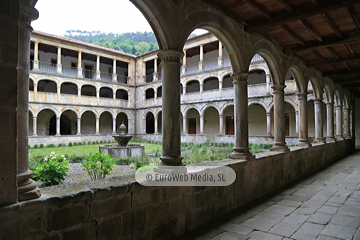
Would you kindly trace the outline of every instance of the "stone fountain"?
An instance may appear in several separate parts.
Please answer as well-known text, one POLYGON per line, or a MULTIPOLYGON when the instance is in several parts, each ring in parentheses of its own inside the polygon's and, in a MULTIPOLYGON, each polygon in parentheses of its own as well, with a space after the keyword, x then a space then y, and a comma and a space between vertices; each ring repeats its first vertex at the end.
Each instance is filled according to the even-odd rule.
POLYGON ((105 145, 99 146, 99 149, 100 153, 108 154, 113 158, 123 158, 136 157, 140 157, 144 156, 145 151, 144 150, 144 145, 136 144, 128 144, 128 143, 133 136, 131 135, 126 134, 126 128, 125 124, 122 123, 119 127, 119 135, 115 135, 113 136, 116 141, 117 141, 118 145, 105 145))

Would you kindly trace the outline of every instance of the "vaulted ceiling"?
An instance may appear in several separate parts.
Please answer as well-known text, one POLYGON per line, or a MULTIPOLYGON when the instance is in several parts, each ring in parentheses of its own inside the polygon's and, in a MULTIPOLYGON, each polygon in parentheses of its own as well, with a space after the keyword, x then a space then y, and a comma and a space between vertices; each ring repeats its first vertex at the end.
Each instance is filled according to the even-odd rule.
POLYGON ((250 33, 257 33, 283 48, 284 54, 291 54, 295 55, 305 62, 308 67, 312 67, 322 72, 324 77, 330 77, 334 82, 360 95, 360 0, 203 0, 213 6, 220 9, 228 15, 245 25, 245 30, 250 33))

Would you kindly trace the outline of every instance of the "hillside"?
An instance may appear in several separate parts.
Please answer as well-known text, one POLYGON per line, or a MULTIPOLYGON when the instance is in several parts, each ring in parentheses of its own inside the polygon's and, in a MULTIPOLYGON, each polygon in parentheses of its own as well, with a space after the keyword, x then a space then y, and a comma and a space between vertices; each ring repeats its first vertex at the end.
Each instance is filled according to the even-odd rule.
MULTIPOLYGON (((155 35, 151 32, 129 32, 120 34, 112 33, 106 33, 99 31, 93 31, 71 30, 67 30, 65 35, 62 35, 65 37, 106 47, 112 49, 118 50, 127 53, 135 55, 140 55, 159 48, 157 42, 155 35)), ((195 34, 190 34, 189 38, 195 37, 195 34)))

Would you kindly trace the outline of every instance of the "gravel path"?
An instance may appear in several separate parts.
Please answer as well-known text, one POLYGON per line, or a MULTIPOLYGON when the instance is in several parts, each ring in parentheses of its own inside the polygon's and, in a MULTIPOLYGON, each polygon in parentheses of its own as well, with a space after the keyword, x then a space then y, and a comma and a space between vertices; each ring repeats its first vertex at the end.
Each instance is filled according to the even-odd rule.
MULTIPOLYGON (((69 165, 70 171, 69 169, 68 175, 65 180, 64 183, 77 183, 91 180, 89 176, 83 169, 81 166, 81 163, 70 163, 69 165)), ((132 175, 136 172, 127 165, 114 165, 114 169, 110 175, 105 178, 123 176, 130 176, 132 175)))

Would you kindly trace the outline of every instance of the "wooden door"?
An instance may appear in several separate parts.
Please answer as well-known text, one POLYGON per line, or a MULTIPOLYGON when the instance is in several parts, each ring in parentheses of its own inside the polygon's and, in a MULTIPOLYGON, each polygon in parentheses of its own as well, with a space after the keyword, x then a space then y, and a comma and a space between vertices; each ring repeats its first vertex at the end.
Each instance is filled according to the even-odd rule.
POLYGON ((289 113, 285 113, 285 136, 290 136, 290 133, 289 120, 290 122, 289 117, 289 113))
POLYGON ((188 134, 196 134, 196 118, 189 118, 188 121, 189 119, 188 126, 188 134))
POLYGON ((226 135, 234 135, 234 118, 233 116, 230 116, 226 117, 226 135))

